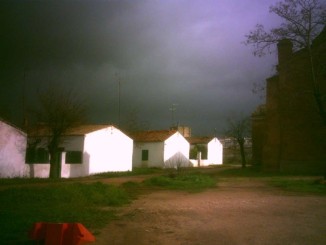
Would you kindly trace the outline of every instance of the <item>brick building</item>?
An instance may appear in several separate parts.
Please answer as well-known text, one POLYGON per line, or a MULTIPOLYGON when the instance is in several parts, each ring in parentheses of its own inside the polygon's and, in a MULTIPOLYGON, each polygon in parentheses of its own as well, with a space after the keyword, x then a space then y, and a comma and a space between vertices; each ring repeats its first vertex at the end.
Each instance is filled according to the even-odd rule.
POLYGON ((292 43, 288 40, 283 40, 278 43, 278 59, 277 74, 267 79, 266 90, 266 104, 258 108, 252 115, 253 162, 257 164, 261 164, 265 170, 287 172, 300 172, 319 173, 323 174, 326 169, 326 124, 323 120, 315 99, 314 92, 314 87, 318 87, 324 97, 322 103, 326 110, 326 27, 323 32, 315 39, 311 47, 313 64, 317 82, 313 83, 309 52, 305 48, 292 53, 292 43))

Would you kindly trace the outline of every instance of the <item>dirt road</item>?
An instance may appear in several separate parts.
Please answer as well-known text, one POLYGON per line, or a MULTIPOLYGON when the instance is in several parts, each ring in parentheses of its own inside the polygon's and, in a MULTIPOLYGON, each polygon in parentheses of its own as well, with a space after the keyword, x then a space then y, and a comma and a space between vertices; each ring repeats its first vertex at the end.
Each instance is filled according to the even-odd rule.
POLYGON ((117 209, 119 218, 108 225, 97 237, 96 245, 130 245, 189 245, 244 244, 274 244, 297 244, 311 245, 326 244, 326 197, 318 196, 298 195, 282 192, 276 189, 269 187, 260 181, 239 178, 220 182, 216 188, 197 194, 173 191, 159 191, 141 196, 130 205, 117 209))

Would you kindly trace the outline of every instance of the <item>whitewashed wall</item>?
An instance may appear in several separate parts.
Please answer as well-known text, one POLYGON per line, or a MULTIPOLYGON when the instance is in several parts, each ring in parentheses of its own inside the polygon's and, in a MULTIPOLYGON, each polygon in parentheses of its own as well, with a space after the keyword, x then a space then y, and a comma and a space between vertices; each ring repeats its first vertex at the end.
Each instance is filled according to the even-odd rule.
POLYGON ((164 167, 164 154, 163 156, 164 148, 164 143, 162 142, 146 142, 144 143, 134 143, 133 160, 133 166, 136 167, 156 167, 160 168, 164 167), (148 157, 148 161, 142 161, 142 150, 148 150, 149 154, 148 157))
POLYGON ((112 171, 110 172, 119 171, 132 171, 132 160, 133 144, 133 140, 123 133, 118 129, 114 127, 108 127, 108 128, 96 131, 86 135, 85 139, 84 150, 84 164, 89 165, 89 174, 112 171))
POLYGON ((35 163, 36 164, 28 164, 30 167, 29 177, 36 178, 47 178, 49 177, 50 169, 50 164, 48 163, 43 163, 39 164, 35 163))
POLYGON ((25 163, 25 156, 27 141, 27 137, 25 133, 14 127, 0 120, 0 177, 19 177, 28 176, 29 172, 29 167, 25 163))
POLYGON ((223 164, 223 146, 217 138, 213 138, 208 144, 208 158, 207 160, 209 165, 219 165, 223 164))
POLYGON ((189 153, 190 145, 188 141, 178 132, 176 132, 164 142, 164 167, 170 168, 171 167, 187 167, 192 166, 192 165, 189 159, 189 153))

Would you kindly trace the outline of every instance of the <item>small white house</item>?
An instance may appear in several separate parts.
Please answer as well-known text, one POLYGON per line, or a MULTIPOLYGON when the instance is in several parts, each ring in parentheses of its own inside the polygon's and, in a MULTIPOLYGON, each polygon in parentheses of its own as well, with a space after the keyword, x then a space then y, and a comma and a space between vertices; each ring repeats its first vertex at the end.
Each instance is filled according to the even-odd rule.
MULTIPOLYGON (((61 177, 77 177, 104 172, 131 171, 132 169, 132 162, 133 140, 117 128, 111 125, 84 125, 72 129, 67 132, 63 138, 63 142, 59 145, 62 147, 61 173, 61 177)), ((31 177, 48 177, 50 168, 49 159, 48 157, 43 158, 41 153, 42 164, 36 160, 34 164, 31 164, 31 177)), ((38 152, 42 152, 41 148, 39 147, 38 152)))
POLYGON ((186 139, 189 141, 190 145, 190 159, 194 166, 222 165, 223 161, 223 146, 219 140, 215 137, 190 137, 186 139))
POLYGON ((27 137, 25 133, 21 130, 10 124, 6 122, 0 118, 0 178, 7 177, 20 177, 27 176, 29 171, 28 165, 25 164, 25 154, 27 141, 27 137))
POLYGON ((189 143, 178 131, 174 130, 157 130, 155 131, 145 131, 133 133, 131 136, 134 140, 133 161, 133 167, 147 167, 172 168, 179 167, 192 166, 189 160, 189 143))

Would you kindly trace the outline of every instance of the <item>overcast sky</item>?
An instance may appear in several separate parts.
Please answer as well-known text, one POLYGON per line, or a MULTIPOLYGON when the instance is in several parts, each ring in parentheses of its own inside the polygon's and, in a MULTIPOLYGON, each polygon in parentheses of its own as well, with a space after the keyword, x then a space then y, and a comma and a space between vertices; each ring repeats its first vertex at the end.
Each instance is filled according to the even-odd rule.
POLYGON ((129 0, 49 1, 22 1, 0 1, 0 22, 1 27, 0 50, 0 84, 0 111, 16 121, 21 120, 23 96, 22 82, 26 83, 26 100, 30 107, 35 101, 35 91, 45 84, 64 84, 68 87, 73 87, 88 103, 90 121, 96 123, 109 123, 118 124, 119 98, 118 80, 120 80, 120 91, 121 125, 129 120, 131 111, 137 111, 138 119, 148 123, 151 129, 167 129, 172 123, 172 114, 170 109, 175 103, 174 122, 192 127, 193 135, 213 135, 215 128, 219 135, 225 131, 227 118, 236 115, 249 115, 262 100, 251 92, 254 82, 262 82, 274 73, 273 67, 276 63, 276 54, 259 59, 253 56, 251 47, 244 46, 245 36, 258 22, 268 27, 277 26, 278 18, 269 13, 269 6, 275 4, 275 0, 129 0))

